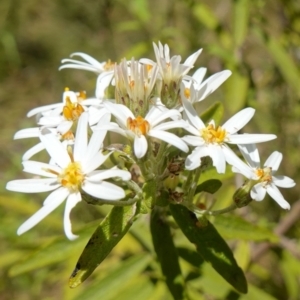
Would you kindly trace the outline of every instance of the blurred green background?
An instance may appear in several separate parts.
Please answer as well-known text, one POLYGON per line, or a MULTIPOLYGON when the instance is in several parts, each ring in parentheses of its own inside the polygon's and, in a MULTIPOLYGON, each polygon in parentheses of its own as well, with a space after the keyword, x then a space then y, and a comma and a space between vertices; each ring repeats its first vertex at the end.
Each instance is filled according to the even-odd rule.
MULTIPOLYGON (((74 210, 72 214, 74 231, 84 228, 76 242, 66 240, 62 228, 63 206, 29 232, 20 237, 15 236, 17 227, 39 208, 45 195, 21 195, 4 191, 7 181, 25 176, 22 172, 21 155, 37 141, 29 140, 13 141, 13 135, 17 130, 35 125, 33 120, 26 118, 26 113, 34 107, 61 101, 62 92, 67 85, 73 91, 86 90, 89 96, 94 96, 95 75, 86 71, 68 70, 58 71, 61 59, 66 58, 73 52, 84 52, 101 61, 148 57, 154 59, 152 43, 160 41, 170 46, 171 55, 180 54, 184 59, 200 48, 204 49, 194 68, 207 67, 209 75, 227 68, 234 72, 226 83, 205 101, 210 104, 217 100, 224 102, 227 117, 247 106, 255 107, 256 115, 247 127, 247 132, 275 133, 279 137, 274 141, 260 146, 262 162, 275 150, 282 152, 284 157, 279 173, 290 176, 298 183, 300 178, 300 158, 299 154, 300 134, 300 2, 296 0, 222 0, 188 1, 180 0, 114 0, 59 0, 48 1, 42 0, 1 0, 0 5, 0 119, 2 124, 0 145, 1 181, 0 200, 1 204, 0 259, 0 299, 131 299, 130 292, 137 299, 171 299, 159 276, 159 269, 153 261, 141 275, 149 261, 142 256, 144 260, 130 261, 132 254, 145 253, 145 242, 151 250, 151 240, 147 226, 148 218, 141 218, 132 230, 88 281, 75 290, 69 289, 67 281, 86 242, 94 227, 105 214, 109 208, 95 208, 81 202, 74 210)), ((272 199, 266 199, 261 203, 254 203, 236 213, 246 220, 283 235, 273 246, 267 245, 264 252, 256 253, 265 238, 257 238, 255 244, 244 234, 227 236, 229 244, 234 248, 237 260, 246 272, 250 284, 250 293, 240 299, 300 299, 300 294, 299 201, 299 183, 295 188, 281 191, 292 206, 291 212, 283 212, 272 199)), ((237 295, 230 294, 230 288, 204 266, 201 271, 203 280, 195 283, 193 299, 226 299, 239 299, 237 295)), ((234 188, 233 180, 219 196, 230 200, 234 188)))

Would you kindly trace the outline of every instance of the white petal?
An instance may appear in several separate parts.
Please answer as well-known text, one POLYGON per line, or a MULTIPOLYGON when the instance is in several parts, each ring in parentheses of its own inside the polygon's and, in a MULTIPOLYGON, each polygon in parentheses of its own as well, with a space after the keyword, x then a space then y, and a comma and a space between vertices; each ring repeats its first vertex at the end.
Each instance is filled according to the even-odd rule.
POLYGON ((37 127, 33 128, 28 128, 20 130, 19 131, 15 133, 14 138, 15 139, 29 138, 34 137, 39 137, 39 135, 40 129, 37 127))
POLYGON ((66 235, 69 240, 73 240, 77 238, 78 236, 73 234, 72 232, 72 228, 71 224, 70 217, 71 210, 75 207, 77 203, 81 201, 81 195, 78 191, 77 193, 70 193, 67 199, 64 214, 64 230, 66 235))
POLYGON ((60 107, 62 110, 63 104, 61 103, 55 103, 57 104, 52 104, 40 107, 38 107, 29 111, 27 115, 27 117, 30 117, 39 113, 40 113, 60 107))
POLYGON ((265 198, 266 192, 267 191, 265 187, 264 188, 263 183, 259 183, 252 187, 250 194, 252 199, 256 201, 261 201, 265 198))
POLYGON ((159 109, 155 107, 152 107, 150 111, 145 118, 151 125, 153 127, 155 126, 164 120, 168 118, 172 118, 176 117, 181 116, 180 112, 174 109, 170 110, 166 110, 162 111, 159 109), (153 113, 155 111, 158 113, 153 113))
POLYGON ((133 114, 130 110, 130 109, 125 106, 121 104, 115 104, 108 101, 105 101, 103 104, 117 119, 123 128, 127 128, 127 120, 130 116, 132 119, 136 119, 135 118, 133 114))
POLYGON ((57 132, 58 132, 63 135, 64 134, 71 129, 72 125, 73 125, 73 121, 64 120, 58 124, 57 128, 57 132))
MULTIPOLYGON (((73 69, 84 70, 93 72, 100 73, 100 70, 99 70, 93 66, 83 63, 84 64, 79 64, 79 62, 75 60, 72 60, 77 63, 75 64, 66 64, 59 67, 59 70, 70 68, 73 69)), ((62 60, 62 62, 66 62, 66 60, 62 60)))
POLYGON ((74 160, 78 162, 81 162, 84 158, 86 154, 87 150, 87 146, 88 138, 87 133, 88 117, 88 113, 87 112, 83 113, 82 113, 79 119, 77 126, 75 142, 74 147, 74 160))
POLYGON ((158 130, 163 130, 163 131, 176 128, 183 128, 185 129, 189 127, 190 126, 187 121, 181 120, 176 120, 178 121, 173 121, 162 123, 154 127, 156 128, 153 129, 158 130))
POLYGON ((37 224, 49 214, 62 203, 65 199, 65 193, 59 193, 61 194, 56 194, 57 197, 51 202, 46 206, 44 206, 20 226, 17 232, 18 236, 29 230, 37 224))
POLYGON ((197 147, 193 150, 191 154, 187 156, 185 163, 185 166, 187 170, 193 170, 200 166, 201 162, 200 158, 205 156, 209 156, 209 154, 208 147, 202 146, 204 147, 197 147))
POLYGON ((290 188, 295 186, 296 184, 293 179, 290 178, 286 176, 272 176, 272 180, 275 185, 279 187, 286 188, 290 188))
POLYGON ((248 164, 253 168, 260 168, 260 159, 258 150, 255 144, 246 144, 242 145, 238 145, 239 148, 243 156, 248 164))
POLYGON ((28 150, 26 151, 22 157, 22 160, 28 160, 33 156, 39 152, 45 149, 45 147, 43 143, 41 142, 39 143, 28 150))
POLYGON ((232 144, 246 144, 259 143, 268 141, 272 140, 276 138, 276 135, 272 134, 231 134, 233 135, 229 135, 228 138, 229 140, 225 142, 232 144))
POLYGON ((83 190, 87 193, 92 196, 100 199, 111 200, 117 200, 121 199, 125 197, 125 193, 123 189, 111 183, 103 181, 98 183, 94 183, 87 181, 85 181, 85 183, 82 187, 83 190))
POLYGON ((42 130, 40 137, 40 138, 44 145, 47 151, 51 157, 55 162, 57 164, 62 168, 65 168, 70 162, 70 158, 65 148, 62 143, 58 140, 58 138, 48 131, 46 130, 42 130))
POLYGON ((64 122, 64 118, 61 116, 44 116, 46 117, 42 117, 38 120, 38 124, 41 126, 50 127, 55 127, 64 122))
POLYGON ((46 192, 51 191, 58 188, 61 185, 58 183, 56 178, 43 178, 41 179, 28 179, 14 180, 7 183, 6 188, 7 190, 26 193, 35 193, 46 192))
POLYGON ((194 64, 197 59, 201 53, 202 51, 202 49, 200 49, 194 53, 187 58, 184 63, 184 65, 186 65, 192 67, 193 67, 194 64))
POLYGON ((182 97, 183 104, 185 111, 187 117, 191 124, 194 125, 195 128, 199 130, 206 127, 202 120, 198 117, 197 113, 190 102, 187 99, 186 101, 184 94, 182 97))
POLYGON ((252 168, 251 168, 240 159, 229 147, 225 146, 223 146, 222 149, 225 156, 225 158, 228 164, 229 164, 235 168, 234 170, 238 170, 237 172, 241 173, 242 174, 246 177, 250 179, 252 179, 254 175, 253 172, 252 168))
POLYGON ((290 205, 283 197, 281 193, 277 187, 273 184, 272 183, 267 186, 267 192, 270 196, 271 197, 284 209, 290 209, 290 205))
POLYGON ((182 140, 186 142, 188 144, 196 147, 199 146, 203 146, 205 143, 203 139, 203 138, 196 136, 186 136, 182 137, 182 140))
POLYGON ((197 85, 200 85, 202 82, 205 75, 207 71, 207 68, 201 67, 200 69, 199 67, 193 75, 192 78, 196 81, 197 85))
POLYGON ((51 170, 57 172, 58 174, 61 172, 61 168, 57 167, 59 166, 33 161, 25 161, 22 163, 24 168, 23 171, 29 173, 42 176, 53 178, 57 178, 57 175, 50 172, 48 171, 51 170))
POLYGON ((276 151, 274 151, 268 158, 263 166, 272 168, 272 171, 275 172, 277 171, 279 167, 282 160, 283 156, 280 152, 276 151))
POLYGON ((102 181, 106 179, 112 178, 119 177, 123 180, 126 181, 131 179, 131 173, 127 171, 118 169, 119 168, 111 168, 113 169, 105 170, 101 170, 95 171, 88 176, 86 179, 95 183, 95 181, 102 181))
POLYGON ((186 144, 182 139, 175 135, 175 134, 163 131, 157 130, 150 130, 148 133, 148 135, 164 141, 172 145, 185 152, 188 152, 189 150, 188 146, 186 144))
POLYGON ((85 174, 87 174, 93 171, 103 164, 103 163, 108 157, 112 152, 108 153, 109 154, 103 155, 100 151, 93 156, 90 157, 83 161, 82 166, 82 168, 85 174))
POLYGON ((224 149, 219 146, 213 145, 209 145, 208 147, 209 155, 212 159, 213 163, 213 167, 214 165, 218 173, 225 173, 226 169, 226 163, 225 156, 222 150, 224 149))
POLYGON ((103 65, 106 63, 102 63, 98 61, 89 55, 81 52, 75 52, 70 55, 70 57, 78 56, 84 59, 85 60, 91 65, 96 67, 100 70, 102 69, 103 71, 103 65))
POLYGON ((44 206, 51 205, 51 204, 53 201, 55 202, 57 198, 62 199, 60 198, 66 199, 69 194, 70 193, 68 189, 62 186, 60 187, 47 196, 43 203, 44 206))
MULTIPOLYGON (((255 109, 251 108, 245 108, 237 113, 232 117, 224 124, 223 124, 222 128, 226 130, 228 133, 233 134, 235 133, 245 126, 250 120, 254 115, 255 111, 255 109)), ((251 143, 253 142, 248 142, 248 144, 251 143)))
POLYGON ((144 135, 139 136, 141 137, 135 136, 134 143, 134 152, 137 158, 142 158, 146 153, 148 148, 148 144, 147 140, 144 135))
POLYGON ((223 70, 225 71, 222 71, 213 75, 203 82, 199 91, 198 95, 199 99, 198 101, 200 101, 204 99, 209 95, 215 91, 232 73, 232 72, 228 70, 223 70))
POLYGON ((96 96, 98 99, 102 99, 105 98, 105 91, 111 82, 114 75, 113 71, 109 72, 104 72, 98 76, 96 86, 96 93, 95 91, 96 96))

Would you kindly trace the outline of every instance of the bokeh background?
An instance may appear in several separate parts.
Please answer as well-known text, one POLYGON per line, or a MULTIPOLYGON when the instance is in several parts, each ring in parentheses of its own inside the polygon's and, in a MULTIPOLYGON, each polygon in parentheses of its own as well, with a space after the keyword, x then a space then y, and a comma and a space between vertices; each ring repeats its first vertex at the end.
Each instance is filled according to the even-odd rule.
MULTIPOLYGON (((141 246, 141 236, 151 249, 151 240, 146 219, 141 219, 103 264, 85 284, 72 291, 68 286, 68 278, 89 236, 109 208, 93 208, 84 203, 78 205, 72 215, 75 231, 83 228, 79 239, 72 243, 65 239, 62 228, 62 206, 32 230, 18 238, 15 233, 18 226, 40 207, 45 195, 20 195, 5 191, 6 182, 13 179, 26 177, 22 174, 21 155, 37 141, 27 140, 13 141, 13 135, 19 129, 34 126, 34 120, 26 119, 26 113, 34 107, 61 101, 62 92, 66 86, 75 91, 86 90, 89 96, 93 96, 96 76, 89 72, 73 70, 58 71, 61 59, 66 58, 73 52, 85 52, 101 61, 148 57, 154 59, 152 41, 169 44, 172 55, 179 54, 184 59, 200 48, 204 49, 194 68, 207 67, 209 75, 227 68, 234 72, 226 83, 206 100, 210 104, 217 100, 224 102, 226 118, 244 107, 250 106, 256 109, 255 117, 247 127, 247 132, 275 133, 279 138, 260 147, 263 162, 274 149, 282 152, 284 157, 279 173, 292 177, 297 183, 295 188, 283 191, 284 197, 293 205, 290 212, 282 211, 275 202, 268 198, 261 203, 254 203, 237 213, 246 220, 280 234, 280 239, 271 244, 260 241, 255 243, 247 238, 247 233, 229 237, 228 241, 235 251, 237 259, 246 272, 250 284, 250 293, 244 297, 230 292, 230 287, 205 267, 201 270, 203 279, 195 284, 193 299, 224 299, 225 295, 230 299, 300 299, 300 253, 299 242, 300 140, 300 2, 296 0, 202 0, 128 0, 51 0, 1 0, 0 5, 0 116, 1 124, 0 147, 0 205, 0 299, 126 299, 170 299, 169 295, 157 273, 158 268, 153 261, 147 272, 143 271, 148 262, 132 262, 125 259, 143 252, 146 246, 141 246), (130 298, 130 290, 136 297, 130 298)), ((229 197, 228 187, 220 196, 229 197)))

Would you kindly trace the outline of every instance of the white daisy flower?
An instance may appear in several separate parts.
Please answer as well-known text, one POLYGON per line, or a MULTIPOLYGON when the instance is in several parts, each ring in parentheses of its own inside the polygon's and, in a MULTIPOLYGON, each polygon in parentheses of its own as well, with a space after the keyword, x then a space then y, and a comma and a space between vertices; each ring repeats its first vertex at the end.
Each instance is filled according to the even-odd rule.
POLYGON ((252 108, 246 108, 236 114, 221 126, 216 126, 213 120, 206 126, 197 114, 191 103, 187 100, 182 91, 182 99, 185 113, 187 118, 191 125, 185 129, 193 134, 185 136, 182 139, 188 144, 195 147, 192 153, 187 158, 185 164, 186 169, 192 170, 200 166, 200 157, 209 156, 212 158, 213 164, 216 168, 218 173, 225 173, 226 161, 234 164, 236 155, 234 153, 226 144, 244 144, 264 142, 275 139, 277 137, 272 134, 237 134, 237 132, 247 124, 253 116, 256 111, 252 108))
POLYGON ((148 143, 147 138, 150 137, 165 141, 167 143, 176 147, 185 152, 189 149, 183 140, 172 133, 165 131, 167 130, 177 128, 184 128, 187 126, 187 122, 183 120, 170 121, 164 122, 166 119, 174 117, 179 117, 180 113, 176 110, 166 110, 162 111, 156 107, 152 107, 144 118, 140 116, 136 117, 134 115, 126 106, 119 104, 114 104, 109 102, 103 103, 109 111, 115 116, 119 125, 115 124, 106 125, 105 129, 116 132, 125 136, 133 142, 134 153, 137 158, 141 158, 145 156, 148 148, 148 143))
POLYGON ((157 66, 152 67, 152 66, 142 64, 139 62, 133 59, 129 62, 124 59, 119 65, 115 65, 115 87, 116 103, 126 105, 129 109, 133 111, 137 114, 144 116, 149 109, 150 101, 152 97, 152 92, 157 78, 158 70, 157 66))
POLYGON ((162 78, 167 85, 171 83, 172 81, 177 82, 185 75, 188 73, 191 68, 193 68, 195 62, 203 49, 199 50, 188 57, 182 65, 181 62, 181 55, 176 55, 170 58, 170 50, 168 45, 162 45, 159 41, 158 46, 154 43, 153 44, 157 63, 156 63, 149 59, 141 59, 140 62, 151 65, 155 66, 157 64, 159 68, 161 78, 162 78))
MULTIPOLYGON (((63 94, 62 102, 58 103, 35 108, 28 113, 27 116, 30 117, 34 115, 38 115, 38 125, 44 128, 56 128, 57 132, 63 135, 69 131, 72 126, 74 121, 77 121, 80 116, 83 112, 88 110, 93 107, 99 110, 103 108, 102 101, 96 98, 86 98, 85 92, 74 93, 67 88, 63 94)), ((94 125, 98 120, 94 118, 90 120, 90 125, 94 125)), ((97 116, 100 117, 101 114, 97 116)))
POLYGON ((193 103, 198 102, 203 100, 217 89, 232 73, 231 71, 227 70, 222 71, 215 74, 203 81, 205 75, 207 70, 206 68, 199 68, 192 77, 186 76, 183 81, 184 87, 184 93, 186 97, 189 101, 193 103))
POLYGON ((79 60, 71 59, 63 59, 61 62, 64 64, 58 69, 60 70, 70 68, 74 69, 90 71, 98 74, 97 82, 96 87, 96 98, 101 99, 105 99, 105 91, 111 82, 114 76, 114 67, 115 63, 114 63, 109 60, 106 62, 100 62, 88 55, 80 52, 71 53, 70 57, 78 56, 87 62, 84 62, 79 60))
POLYGON ((132 177, 129 172, 115 168, 108 170, 95 170, 105 161, 109 155, 103 155, 99 150, 102 144, 106 131, 101 130, 94 133, 88 144, 88 136, 87 131, 88 117, 87 113, 83 113, 79 119, 74 147, 74 152, 70 148, 66 149, 53 134, 49 134, 47 129, 41 134, 40 138, 50 156, 53 163, 50 164, 32 161, 23 161, 24 171, 36 175, 46 177, 42 178, 16 180, 8 182, 6 187, 8 190, 29 193, 35 193, 52 191, 50 195, 45 199, 43 207, 24 223, 20 227, 17 232, 19 235, 27 231, 33 227, 49 214, 56 208, 66 199, 66 203, 64 215, 64 228, 66 236, 71 240, 77 237, 71 230, 70 213, 72 209, 81 199, 81 190, 94 197, 114 201, 125 197, 125 193, 123 189, 104 180, 115 177, 119 177, 124 180, 128 180, 132 177))
POLYGON ((247 163, 247 164, 240 160, 235 165, 232 169, 235 172, 241 173, 246 177, 251 180, 255 183, 251 190, 250 194, 252 199, 257 201, 261 201, 265 198, 266 192, 272 198, 284 209, 290 209, 290 205, 284 198, 280 191, 277 187, 286 188, 290 188, 295 186, 294 180, 286 176, 278 175, 274 175, 277 171, 279 167, 283 157, 281 153, 275 150, 268 158, 265 163, 263 167, 261 167, 259 154, 258 150, 254 144, 245 145, 239 145, 240 150, 247 163))

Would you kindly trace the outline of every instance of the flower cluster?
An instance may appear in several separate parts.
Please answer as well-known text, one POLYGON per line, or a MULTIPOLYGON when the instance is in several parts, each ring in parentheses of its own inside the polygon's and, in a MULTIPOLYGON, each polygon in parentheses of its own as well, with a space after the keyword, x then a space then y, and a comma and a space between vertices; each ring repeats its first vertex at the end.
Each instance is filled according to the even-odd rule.
POLYGON ((204 80, 206 69, 200 68, 191 76, 187 76, 201 52, 201 48, 182 63, 179 55, 171 57, 168 45, 154 44, 156 61, 145 58, 138 60, 122 60, 119 64, 110 62, 99 62, 85 53, 75 53, 71 56, 77 56, 84 60, 63 59, 61 69, 70 68, 89 71, 98 74, 94 98, 87 98, 85 92, 75 92, 65 89, 61 102, 33 109, 28 113, 28 117, 36 116, 37 127, 19 130, 15 135, 15 139, 36 137, 40 141, 23 155, 23 170, 34 175, 33 179, 14 180, 7 183, 7 190, 29 193, 51 192, 40 209, 19 228, 18 234, 22 234, 34 226, 50 213, 65 200, 64 227, 66 236, 70 239, 77 237, 71 231, 70 211, 86 194, 100 203, 110 203, 114 205, 125 205, 132 202, 128 195, 128 189, 134 196, 134 201, 143 201, 143 186, 150 181, 156 181, 153 199, 163 188, 171 193, 170 187, 166 187, 165 179, 171 176, 178 178, 179 173, 186 174, 175 184, 182 189, 180 203, 191 203, 193 195, 189 191, 195 188, 197 181, 188 186, 184 183, 191 174, 195 177, 205 157, 210 157, 212 164, 218 173, 225 173, 227 163, 232 166, 234 172, 239 172, 251 180, 251 199, 261 201, 267 192, 280 206, 286 209, 291 208, 276 186, 288 188, 296 184, 289 177, 272 175, 278 168, 282 158, 281 153, 275 151, 261 168, 256 144, 277 138, 272 134, 245 134, 238 133, 251 119, 256 111, 252 108, 246 108, 237 113, 221 126, 213 119, 206 123, 199 116, 194 107, 196 103, 203 100, 217 89, 232 73, 228 70, 217 73, 204 80), (29 160, 43 149, 49 154, 49 161, 45 163, 29 160), (243 155, 247 164, 240 159, 237 150, 243 155), (118 142, 113 144, 109 140, 119 138, 118 142), (178 159, 184 163, 176 165, 174 161, 178 159), (114 97, 108 93, 114 89, 114 97))

